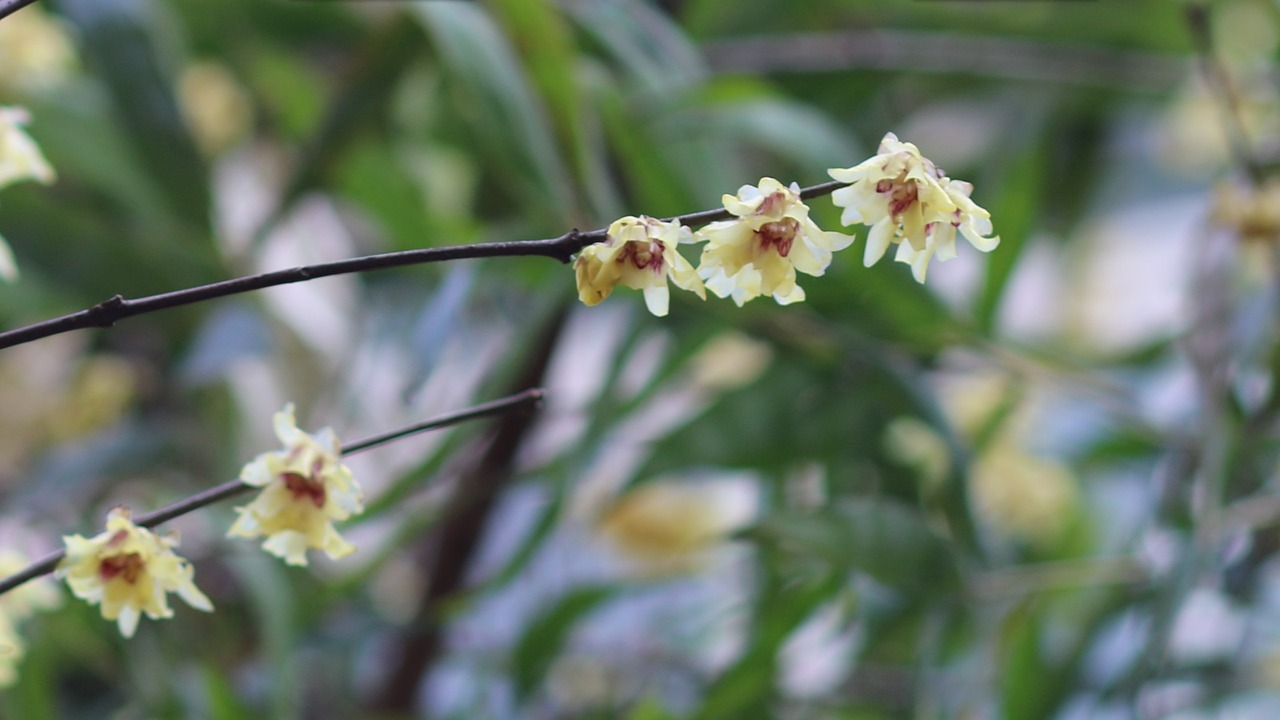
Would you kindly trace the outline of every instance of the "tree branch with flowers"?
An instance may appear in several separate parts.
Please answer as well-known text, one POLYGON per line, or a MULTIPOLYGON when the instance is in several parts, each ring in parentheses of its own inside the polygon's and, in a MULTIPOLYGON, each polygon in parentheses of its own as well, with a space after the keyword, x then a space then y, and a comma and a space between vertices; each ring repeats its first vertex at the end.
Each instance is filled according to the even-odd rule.
POLYGON ((1237 258, 1272 237, 1267 93, 1219 34, 1263 44, 1257 10, 1188 6, 1186 48, 1157 35, 1160 13, 1136 25, 1104 8, 937 9, 956 37, 923 54, 902 45, 940 39, 904 8, 820 2, 803 9, 701 0, 490 0, 474 3, 225 5, 0 1, 0 393, 0 498, 0 664, 0 715, 81 717, 109 708, 166 716, 717 717, 996 712, 1015 718, 1132 707, 1149 716, 1236 699, 1194 655, 1258 679, 1266 662, 1248 652, 1224 653, 1235 615, 1260 612, 1275 510, 1266 498, 1275 410, 1273 306, 1237 258), (1151 103, 1166 96, 1213 113, 1226 135, 1213 160, 1242 178, 1219 192, 1204 224, 1187 316, 1119 323, 1151 300, 1163 264, 1182 258, 1172 204, 1135 216, 1167 245, 1134 247, 1123 213, 1180 184, 1152 181, 1151 103), (940 65, 938 55, 959 47, 1013 50, 1035 73, 998 70, 998 59, 940 65), (1070 52, 1113 63, 1124 82, 1088 82, 1058 62, 1070 52), (1094 265, 1137 254, 1151 266, 1118 284, 1094 265), (46 689, 85 674, 107 689, 56 702, 46 689), (1161 88, 1195 54, 1206 88, 1161 88), (1160 683, 1185 675, 1200 698, 1173 708, 1160 683), (1217 644, 1191 636, 1206 616, 1220 618, 1217 644), (1121 644, 1138 660, 1098 661, 1121 644), (60 602, 51 574, 80 602, 60 602))
MULTIPOLYGON (((547 256, 567 262, 572 255, 579 297, 588 306, 609 298, 617 284, 642 291, 650 313, 661 318, 669 313, 668 281, 705 299, 704 287, 740 306, 760 296, 772 296, 781 306, 805 300, 796 273, 823 276, 835 252, 850 246, 854 237, 820 229, 811 218, 804 200, 834 193, 846 224, 863 223, 872 226, 864 258, 867 267, 878 261, 891 243, 900 246, 895 259, 911 264, 916 279, 923 283, 930 259, 953 259, 957 227, 982 252, 996 248, 988 213, 968 199, 973 186, 948 178, 914 146, 889 133, 877 155, 854 167, 829 171, 837 181, 802 189, 767 177, 724 198, 722 210, 703 211, 667 220, 627 215, 605 229, 585 233, 573 230, 553 239, 437 248, 366 257, 267 273, 130 301, 118 296, 81 312, 0 333, 0 344, 11 346, 85 327, 108 327, 129 316, 332 275, 428 262, 487 257, 547 256), (706 242, 697 269, 680 254, 679 246, 706 242), (695 233, 682 222, 708 223, 695 233)), ((202 497, 217 500, 250 486, 264 488, 256 500, 238 509, 228 537, 266 537, 262 548, 291 565, 305 566, 307 549, 321 549, 333 560, 355 552, 333 525, 363 511, 362 494, 349 469, 340 462, 341 446, 328 427, 314 437, 297 429, 291 404, 275 416, 275 430, 286 449, 262 455, 243 469, 240 480, 202 497)), ((122 635, 132 637, 142 613, 157 619, 173 616, 164 595, 174 591, 196 609, 212 612, 212 603, 194 586, 191 566, 172 552, 177 539, 156 535, 131 520, 128 508, 118 508, 110 512, 105 532, 90 539, 69 535, 55 571, 79 598, 101 606, 103 618, 117 621, 122 635)), ((27 118, 11 109, 10 180, 35 179, 51 183, 53 172, 17 122, 27 118)), ((47 559, 0 583, 1 593, 50 566, 47 559)))

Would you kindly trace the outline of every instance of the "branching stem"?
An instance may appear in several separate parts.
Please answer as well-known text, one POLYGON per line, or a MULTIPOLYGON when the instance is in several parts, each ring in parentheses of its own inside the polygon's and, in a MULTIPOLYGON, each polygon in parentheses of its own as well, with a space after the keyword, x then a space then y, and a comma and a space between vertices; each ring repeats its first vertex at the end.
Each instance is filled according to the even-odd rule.
MULTIPOLYGON (((538 405, 545 393, 537 387, 522 392, 460 411, 431 419, 359 440, 345 445, 342 449, 342 456, 350 456, 424 431, 446 427, 470 420, 512 411, 522 407, 538 405)), ((193 495, 157 510, 137 517, 134 522, 141 527, 152 527, 254 488, 237 479, 227 482, 193 495)), ((51 573, 64 556, 64 550, 58 550, 43 557, 22 570, 0 581, 0 595, 38 577, 51 573)))
MULTIPOLYGON (((548 257, 566 263, 583 247, 606 239, 606 228, 586 232, 573 230, 555 238, 437 247, 365 256, 268 272, 130 300, 119 294, 87 309, 0 333, 0 349, 79 329, 110 326, 128 317, 242 293, 336 275, 372 271, 396 267, 453 260, 499 257, 534 256, 548 257)), ((695 226, 732 217, 725 209, 715 209, 674 217, 685 225, 695 226)), ((805 200, 827 195, 844 184, 832 181, 803 189, 801 195, 805 200)), ((0 0, 0 9, 8 2, 13 0, 0 0)))

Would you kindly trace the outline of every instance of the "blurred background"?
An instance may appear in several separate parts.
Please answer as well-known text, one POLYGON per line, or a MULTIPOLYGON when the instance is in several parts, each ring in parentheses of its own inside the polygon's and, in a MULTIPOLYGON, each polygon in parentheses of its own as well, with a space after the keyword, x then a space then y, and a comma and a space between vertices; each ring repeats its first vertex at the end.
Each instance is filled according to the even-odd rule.
MULTIPOLYGON (((1080 2, 656 0, 46 0, 0 21, 0 104, 22 106, 59 180, 0 192, 0 224, 22 276, 0 286, 0 323, 7 329, 87 307, 118 293, 133 298, 256 272, 382 251, 554 236, 631 214, 670 215, 717 207, 723 194, 768 176, 809 186, 872 155, 886 131, 915 144, 952 177, 969 181, 1004 242, 988 256, 966 245, 919 286, 902 263, 861 267, 865 228, 822 278, 801 277, 808 301, 784 308, 762 298, 743 307, 675 292, 670 317, 657 319, 625 288, 592 309, 576 303, 572 269, 542 258, 469 261, 335 277, 133 318, 109 330, 80 331, 0 351, 0 563, 10 572, 73 533, 94 534, 117 503, 143 512, 234 477, 254 454, 276 447, 269 418, 288 401, 298 404, 300 426, 353 439, 537 385, 547 388, 545 408, 402 441, 351 459, 369 509, 342 529, 361 549, 350 558, 294 569, 226 533, 234 502, 169 522, 217 611, 144 622, 131 641, 47 578, 1 600, 23 650, 0 657, 0 709, 7 718, 1010 718, 1270 718, 1280 714, 1280 504, 1276 488, 1280 286, 1279 7, 1270 0, 1080 2)), ((811 214, 825 229, 838 229, 838 209, 818 198, 811 214)))

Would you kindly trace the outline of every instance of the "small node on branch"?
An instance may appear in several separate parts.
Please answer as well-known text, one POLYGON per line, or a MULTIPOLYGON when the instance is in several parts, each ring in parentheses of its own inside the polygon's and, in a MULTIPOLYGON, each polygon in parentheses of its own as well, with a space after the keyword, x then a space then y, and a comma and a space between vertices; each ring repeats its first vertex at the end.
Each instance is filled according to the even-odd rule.
POLYGON ((92 326, 101 327, 112 327, 118 319, 120 310, 126 306, 126 300, 120 293, 91 307, 87 312, 89 322, 92 326))

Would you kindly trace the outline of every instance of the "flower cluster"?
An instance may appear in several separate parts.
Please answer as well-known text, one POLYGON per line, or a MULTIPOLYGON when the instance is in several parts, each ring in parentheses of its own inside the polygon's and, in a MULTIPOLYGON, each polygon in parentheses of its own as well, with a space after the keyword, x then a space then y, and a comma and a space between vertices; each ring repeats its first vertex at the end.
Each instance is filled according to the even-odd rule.
POLYGON ((333 520, 344 520, 362 511, 363 494, 349 470, 340 460, 340 446, 332 430, 326 427, 313 437, 296 427, 294 408, 291 404, 274 416, 274 431, 285 447, 280 451, 263 453, 243 468, 240 478, 246 484, 264 488, 257 498, 246 506, 237 508, 239 516, 228 532, 229 536, 252 538, 262 535, 268 536, 262 547, 291 565, 307 566, 306 551, 310 548, 322 549, 330 558, 336 559, 354 552, 355 548, 341 537, 333 525, 333 520))
POLYGON ((644 216, 638 217, 627 216, 616 221, 609 227, 607 241, 585 248, 574 262, 580 299, 588 306, 595 305, 607 298, 617 284, 643 291, 647 307, 656 316, 666 316, 669 302, 668 277, 680 288, 693 291, 705 300, 703 283, 692 266, 677 250, 678 244, 693 242, 692 233, 677 222, 665 222, 644 216))
POLYGON ((176 592, 189 606, 211 613, 213 603, 193 584, 194 570, 188 562, 172 551, 178 545, 176 536, 159 536, 133 523, 127 509, 118 506, 109 513, 105 531, 89 540, 78 534, 64 537, 66 553, 55 572, 56 577, 65 578, 74 595, 93 604, 100 604, 103 618, 116 621, 123 637, 132 637, 143 612, 153 619, 172 617, 173 612, 168 603, 167 593, 176 592))
POLYGON ((805 293, 796 283, 796 271, 813 276, 822 276, 832 260, 832 253, 848 246, 854 238, 840 233, 823 231, 809 218, 809 207, 801 201, 798 185, 785 186, 773 178, 763 178, 758 186, 742 186, 736 195, 724 195, 723 206, 738 219, 708 224, 697 235, 707 241, 698 273, 707 280, 707 287, 720 298, 731 297, 739 306, 760 295, 770 295, 781 304, 803 301, 805 293))
POLYGON ((888 133, 883 139, 875 156, 854 167, 829 170, 831 178, 850 184, 832 193, 833 202, 844 209, 841 220, 846 225, 856 222, 870 226, 863 264, 870 267, 882 257, 891 243, 900 245, 895 259, 910 264, 916 281, 924 283, 929 262, 934 256, 943 261, 956 257, 955 238, 957 228, 979 251, 988 252, 999 244, 998 236, 989 236, 992 230, 989 213, 971 201, 972 184, 950 179, 929 160, 923 157, 915 145, 899 141, 893 133, 888 133))
MULTIPOLYGON (((831 263, 833 253, 849 246, 854 237, 820 229, 810 216, 798 186, 766 177, 756 185, 743 185, 736 195, 723 195, 723 207, 734 219, 711 223, 694 233, 675 220, 625 217, 608 227, 606 240, 583 249, 575 264, 580 299, 590 306, 603 301, 618 283, 644 291, 649 310, 659 317, 668 313, 667 278, 705 299, 704 288, 741 306, 756 297, 769 295, 782 305, 805 300, 805 292, 797 283, 797 272, 820 277, 831 263), (706 242, 697 270, 677 252, 678 244, 706 242)), ((900 245, 895 259, 911 264, 914 278, 923 284, 930 259, 948 260, 956 256, 956 230, 981 251, 991 251, 1000 241, 992 232, 989 213, 971 201, 972 185, 949 178, 911 144, 900 142, 891 132, 885 136, 876 155, 855 167, 828 170, 833 179, 848 184, 831 195, 842 211, 842 225, 863 224, 870 227, 863 260, 868 267, 880 259, 892 243, 900 245)))
MULTIPOLYGON (((281 451, 263 453, 243 468, 240 482, 263 488, 259 496, 246 506, 237 508, 238 516, 227 535, 252 538, 267 535, 263 548, 291 565, 307 565, 306 550, 320 548, 332 558, 343 557, 356 549, 339 535, 332 523, 362 511, 362 493, 347 467, 340 462, 340 445, 330 428, 312 436, 296 427, 292 404, 274 416, 274 431, 285 446, 281 451)), ((176 535, 158 536, 134 523, 125 507, 110 511, 104 533, 88 539, 78 535, 64 537, 65 555, 55 570, 56 577, 65 579, 74 595, 100 607, 103 618, 116 621, 123 636, 131 638, 143 613, 154 619, 172 617, 167 595, 175 592, 194 608, 208 612, 213 610, 210 600, 195 586, 193 566, 172 551, 178 545, 176 535)), ((17 593, 0 598, 0 686, 23 650, 11 627, 17 608, 37 607, 48 602, 34 595, 17 593)))

